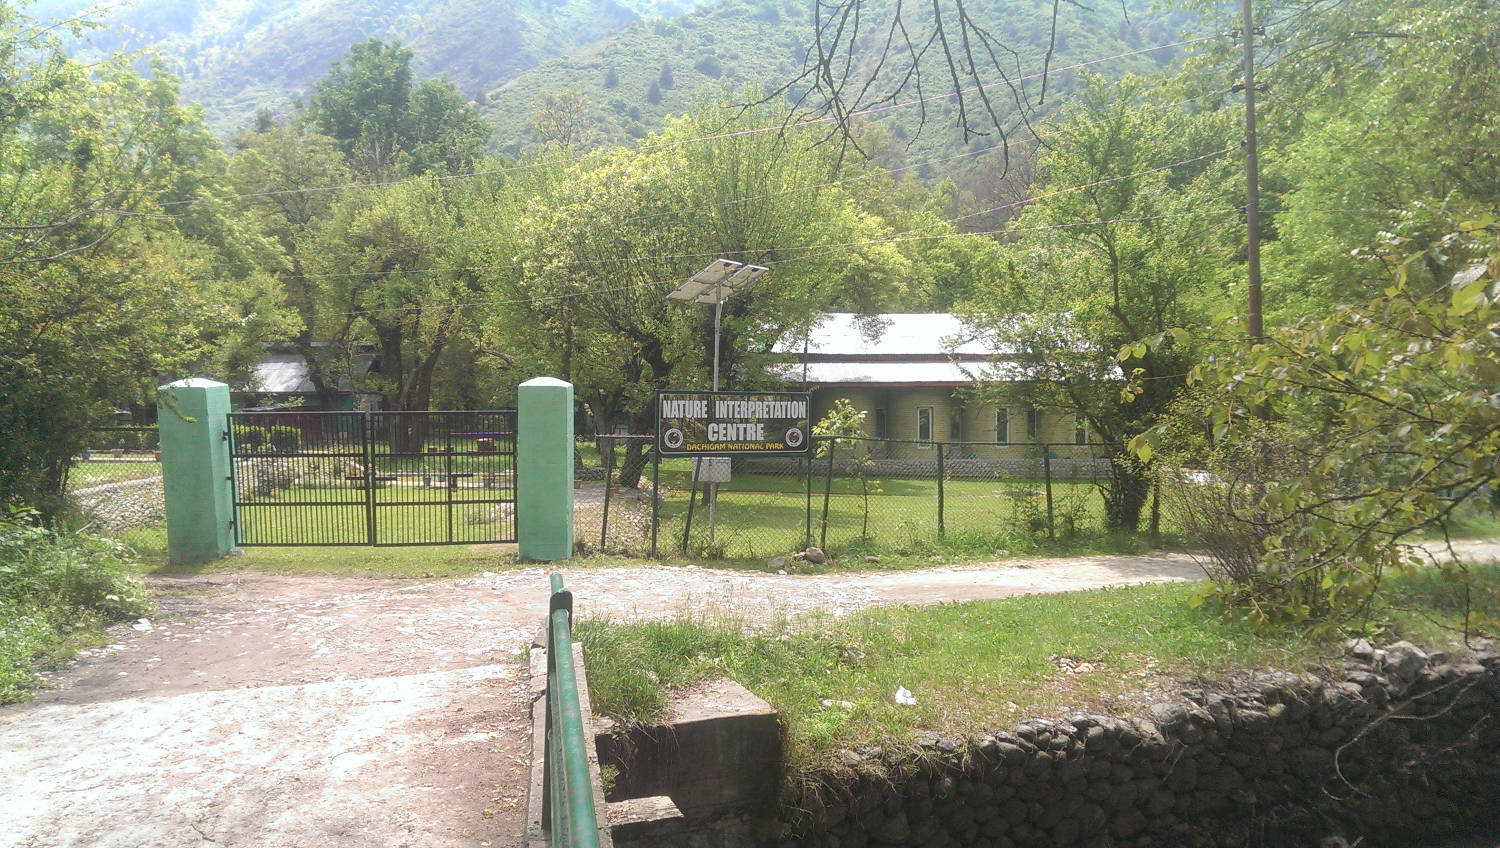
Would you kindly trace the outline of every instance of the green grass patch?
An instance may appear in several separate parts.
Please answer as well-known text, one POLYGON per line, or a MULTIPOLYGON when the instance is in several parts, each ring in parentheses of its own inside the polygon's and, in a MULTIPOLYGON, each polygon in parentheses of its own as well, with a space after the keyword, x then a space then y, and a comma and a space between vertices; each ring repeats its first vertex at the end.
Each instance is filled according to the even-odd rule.
POLYGON ((440 578, 470 576, 486 570, 495 571, 518 566, 515 545, 459 545, 391 547, 344 546, 271 547, 248 547, 240 554, 191 565, 173 565, 169 563, 165 527, 155 526, 128 530, 121 534, 121 541, 134 552, 144 572, 154 574, 184 574, 247 571, 314 576, 440 578))
POLYGON ((1457 567, 1425 568, 1388 579, 1382 587, 1373 618, 1376 625, 1392 635, 1426 644, 1440 644, 1457 639, 1500 633, 1500 562, 1457 567))
MULTIPOLYGON (((1223 679, 1237 671, 1261 668, 1314 669, 1341 654, 1339 640, 1319 640, 1292 628, 1261 636, 1236 623, 1186 603, 1194 585, 1169 584, 1020 597, 998 601, 871 609, 841 619, 819 618, 751 633, 737 620, 696 619, 644 624, 581 620, 575 630, 586 650, 594 709, 627 723, 658 719, 669 690, 722 674, 733 678, 775 706, 787 720, 788 760, 793 770, 829 765, 837 749, 910 740, 921 730, 968 735, 1007 727, 1024 718, 1080 710, 1130 713, 1154 694, 1190 681, 1223 679), (892 697, 900 685, 916 695, 916 706, 897 705, 892 697)), ((1467 612, 1471 635, 1500 622, 1500 566, 1471 567, 1472 584, 1466 589, 1432 570, 1390 580, 1379 615, 1385 624, 1382 639, 1407 638, 1430 645, 1449 645, 1462 631, 1467 612)))
POLYGON ((576 630, 587 651, 594 708, 629 723, 657 718, 667 690, 719 674, 729 675, 778 708, 788 720, 789 761, 802 767, 826 764, 834 751, 847 746, 906 740, 922 729, 965 734, 1000 728, 1025 717, 1071 709, 1107 710, 1131 703, 1143 687, 1188 678, 1215 678, 1240 667, 1301 667, 1329 653, 1330 646, 1288 631, 1265 638, 1187 605, 1188 585, 1161 585, 1022 597, 1001 601, 872 609, 841 619, 823 619, 748 635, 737 621, 700 620, 628 625, 581 621, 576 630), (892 698, 899 685, 916 694, 916 706, 897 705, 892 698))
MULTIPOLYGON (((869 492, 856 477, 814 478, 810 498, 805 476, 745 473, 720 489, 713 542, 708 541, 708 514, 701 501, 694 505, 687 557, 755 561, 801 549, 809 539, 842 561, 839 568, 859 568, 865 556, 906 560, 940 558, 949 561, 991 560, 1017 556, 1139 552, 1149 544, 1174 543, 1176 530, 1168 524, 1155 541, 1143 533, 1122 534, 1107 531, 1102 493, 1094 483, 1058 480, 1052 483, 1050 510, 1044 481, 1024 478, 953 479, 943 482, 940 510, 939 485, 934 477, 889 477, 871 482, 869 492)), ((690 485, 685 470, 668 473, 663 463, 659 552, 664 556, 680 556, 688 519, 690 485)))

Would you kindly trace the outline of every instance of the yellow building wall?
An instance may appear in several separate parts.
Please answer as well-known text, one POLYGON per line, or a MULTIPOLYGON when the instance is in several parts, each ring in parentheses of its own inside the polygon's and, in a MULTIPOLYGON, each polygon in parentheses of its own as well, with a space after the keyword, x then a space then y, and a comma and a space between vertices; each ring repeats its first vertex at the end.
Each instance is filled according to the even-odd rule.
MULTIPOLYGON (((918 443, 918 408, 932 408, 932 441, 944 443, 963 442, 959 445, 950 444, 949 454, 977 458, 1021 458, 1036 452, 1035 442, 1027 437, 1027 403, 1016 401, 1008 402, 1010 439, 1009 444, 996 444, 995 403, 965 403, 959 390, 943 387, 930 388, 912 387, 881 389, 839 387, 815 390, 813 397, 814 422, 825 416, 839 398, 847 398, 855 408, 866 413, 862 426, 862 436, 876 438, 877 409, 886 409, 887 429, 885 437, 897 443, 869 446, 870 455, 878 458, 905 459, 931 458, 935 447, 918 443), (955 440, 952 435, 952 421, 955 416, 960 423, 960 436, 955 440)), ((1072 413, 1044 409, 1037 441, 1052 443, 1052 455, 1085 457, 1097 453, 1097 447, 1075 446, 1075 420, 1072 413)))

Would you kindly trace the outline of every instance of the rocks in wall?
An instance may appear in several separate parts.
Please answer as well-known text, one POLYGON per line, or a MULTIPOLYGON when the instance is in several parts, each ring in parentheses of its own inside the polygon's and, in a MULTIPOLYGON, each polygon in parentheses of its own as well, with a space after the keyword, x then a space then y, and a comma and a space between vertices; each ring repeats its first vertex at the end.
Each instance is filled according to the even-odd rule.
POLYGON ((1043 846, 1315 845, 1324 839, 1362 840, 1361 845, 1400 845, 1471 826, 1500 808, 1500 654, 1486 651, 1471 657, 1429 656, 1406 642, 1356 654, 1334 679, 1273 672, 1234 692, 1187 691, 1180 700, 1155 704, 1141 717, 1074 715, 1060 721, 1034 720, 993 736, 965 740, 929 735, 914 752, 845 752, 844 763, 860 765, 861 776, 827 776, 820 791, 799 802, 809 813, 799 821, 786 845, 867 848, 882 846, 1008 848, 1043 846))
POLYGON ((81 512, 87 517, 94 533, 113 534, 129 529, 159 524, 165 521, 165 504, 162 477, 155 477, 96 486, 74 492, 71 496, 81 512))

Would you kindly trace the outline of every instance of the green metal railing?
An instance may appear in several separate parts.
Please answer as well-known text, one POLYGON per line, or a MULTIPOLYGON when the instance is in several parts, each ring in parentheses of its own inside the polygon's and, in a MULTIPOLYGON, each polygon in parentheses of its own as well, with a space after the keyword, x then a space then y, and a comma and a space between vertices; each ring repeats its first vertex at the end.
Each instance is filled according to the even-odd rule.
POLYGON ((563 588, 562 574, 553 573, 551 577, 552 592, 549 606, 547 709, 543 814, 550 826, 550 844, 556 848, 598 848, 600 843, 587 747, 590 741, 585 734, 571 636, 572 593, 563 588))

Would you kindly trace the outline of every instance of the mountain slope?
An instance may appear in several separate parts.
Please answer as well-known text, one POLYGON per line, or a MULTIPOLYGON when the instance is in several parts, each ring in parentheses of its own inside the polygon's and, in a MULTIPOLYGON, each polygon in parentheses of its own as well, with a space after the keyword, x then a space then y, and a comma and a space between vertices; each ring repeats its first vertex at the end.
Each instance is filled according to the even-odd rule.
MULTIPOLYGON (((488 92, 486 110, 497 126, 496 143, 501 151, 515 155, 539 140, 526 121, 548 94, 577 90, 588 98, 587 121, 596 132, 595 143, 626 143, 659 126, 666 115, 688 111, 700 96, 724 97, 723 88, 750 85, 770 89, 798 76, 812 31, 807 0, 722 0, 674 19, 635 23, 607 35, 602 41, 544 62, 488 92)), ((1086 9, 1063 4, 1052 69, 1174 42, 1188 15, 1152 11, 1148 0, 1128 0, 1126 4, 1086 9)), ((1012 77, 1041 71, 1051 29, 1052 0, 1001 0, 969 6, 980 24, 1017 53, 1012 77)), ((920 111, 914 108, 892 110, 882 121, 893 138, 922 157, 948 155, 963 149, 963 140, 947 130, 956 118, 941 100, 929 104, 925 130, 919 139, 920 111)), ((1109 76, 1156 71, 1176 56, 1174 50, 1162 49, 1105 62, 1090 70, 1109 76)), ((868 68, 879 54, 885 30, 868 22, 880 20, 889 0, 866 2, 867 19, 855 56, 858 64, 868 68)), ((1081 78, 1078 72, 1063 70, 1050 75, 1047 101, 1059 103, 1081 78)), ((928 95, 949 90, 940 68, 928 60, 928 95)), ((1022 84, 1033 106, 1040 92, 1039 78, 1022 84)), ((904 13, 914 25, 921 25, 922 9, 913 15, 910 2, 904 13)), ((1009 92, 998 88, 1012 113, 1009 92)))
MULTIPOLYGON (((286 111, 352 44, 372 37, 401 41, 415 52, 414 68, 419 76, 447 76, 468 97, 500 84, 547 59, 597 41, 612 29, 649 17, 674 16, 703 4, 704 0, 434 0, 140 0, 132 6, 108 6, 83 51, 159 49, 173 71, 184 77, 184 96, 204 105, 210 124, 224 137, 247 124, 259 108, 286 111)), ((43 0, 27 10, 38 17, 68 17, 86 6, 78 0, 43 0)))

